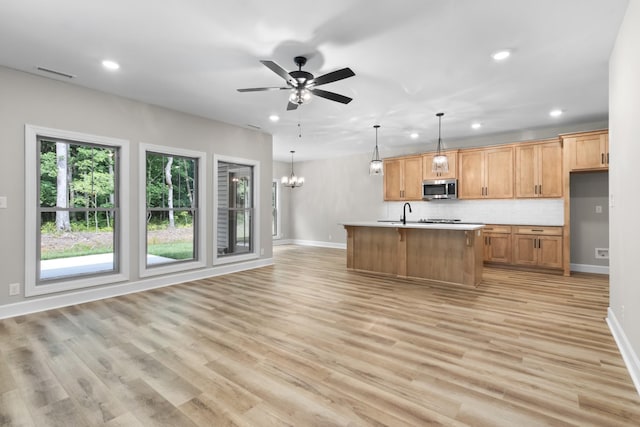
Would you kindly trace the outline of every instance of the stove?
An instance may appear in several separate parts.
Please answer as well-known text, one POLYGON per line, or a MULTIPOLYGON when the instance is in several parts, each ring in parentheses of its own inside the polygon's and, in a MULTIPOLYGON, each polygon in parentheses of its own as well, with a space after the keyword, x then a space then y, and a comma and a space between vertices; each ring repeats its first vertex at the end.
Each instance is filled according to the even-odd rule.
POLYGON ((456 219, 436 218, 428 218, 426 219, 419 219, 418 222, 423 223, 448 224, 454 224, 461 223, 461 219, 456 219))

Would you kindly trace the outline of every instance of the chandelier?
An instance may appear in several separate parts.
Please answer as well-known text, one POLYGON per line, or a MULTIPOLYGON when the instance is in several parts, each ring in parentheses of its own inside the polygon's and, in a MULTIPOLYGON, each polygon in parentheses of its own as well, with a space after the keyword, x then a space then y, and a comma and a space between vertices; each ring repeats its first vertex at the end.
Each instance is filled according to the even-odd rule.
POLYGON ((282 185, 292 188, 300 187, 304 185, 304 177, 297 177, 294 172, 293 163, 293 155, 296 151, 290 151, 291 155, 291 172, 289 176, 282 176, 281 181, 282 185))

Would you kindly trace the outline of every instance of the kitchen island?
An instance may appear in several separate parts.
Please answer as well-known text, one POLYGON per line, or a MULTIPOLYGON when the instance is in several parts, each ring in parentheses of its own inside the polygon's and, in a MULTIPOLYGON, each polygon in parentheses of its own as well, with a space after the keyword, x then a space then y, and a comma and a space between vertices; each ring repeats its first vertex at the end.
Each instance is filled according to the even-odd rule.
POLYGON ((347 269, 362 271, 404 278, 416 278, 476 286, 482 281, 483 259, 482 224, 429 224, 421 223, 381 222, 380 221, 342 223, 347 232, 347 269))

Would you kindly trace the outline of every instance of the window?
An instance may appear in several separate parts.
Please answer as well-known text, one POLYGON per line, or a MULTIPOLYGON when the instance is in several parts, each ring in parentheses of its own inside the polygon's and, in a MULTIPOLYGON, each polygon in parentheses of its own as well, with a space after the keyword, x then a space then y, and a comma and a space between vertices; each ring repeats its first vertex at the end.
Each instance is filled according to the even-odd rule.
POLYGON ((206 153, 146 144, 140 144, 140 157, 143 164, 140 170, 141 194, 145 195, 140 207, 141 217, 140 225, 141 259, 140 271, 142 276, 178 271, 205 265, 204 231, 204 211, 201 207, 202 193, 201 186, 203 174, 206 169, 206 153))
POLYGON ((279 193, 278 180, 273 180, 272 185, 271 203, 272 211, 272 238, 279 238, 280 228, 279 223, 280 219, 279 214, 279 208, 280 202, 279 197, 280 197, 279 193))
POLYGON ((123 171, 127 163, 128 142, 120 140, 51 129, 33 127, 28 125, 25 132, 26 146, 26 196, 25 200, 26 222, 26 277, 25 294, 29 296, 125 280, 128 273, 123 228, 127 226, 126 209, 122 204, 126 197, 122 190, 126 187, 121 181, 127 176, 123 171))
POLYGON ((256 181, 258 163, 250 160, 234 159, 217 157, 214 174, 217 180, 215 199, 217 203, 216 234, 216 259, 217 263, 230 262, 257 257, 257 228, 258 220, 255 208, 257 204, 257 195, 255 189, 259 188, 256 181))

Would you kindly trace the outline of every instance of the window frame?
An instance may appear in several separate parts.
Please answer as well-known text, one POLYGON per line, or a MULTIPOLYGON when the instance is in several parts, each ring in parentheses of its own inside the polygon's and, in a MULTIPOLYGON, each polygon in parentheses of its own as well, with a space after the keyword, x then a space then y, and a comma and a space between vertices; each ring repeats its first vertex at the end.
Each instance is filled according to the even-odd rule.
POLYGON ((129 214, 129 140, 25 124, 25 297, 35 296, 127 281, 130 273, 129 248, 129 229, 130 225, 129 214), (114 184, 118 186, 119 204, 118 230, 114 234, 114 265, 118 267, 118 271, 111 273, 101 273, 94 275, 81 274, 76 277, 66 277, 46 283, 38 283, 38 245, 40 241, 39 193, 40 156, 38 138, 60 140, 82 144, 93 144, 117 148, 119 155, 119 164, 114 184))
MULTIPOLYGON (((272 239, 276 240, 282 238, 281 227, 281 184, 279 179, 273 179, 272 184, 272 192, 275 187, 276 194, 275 201, 275 207, 272 206, 272 223, 273 221, 274 210, 276 215, 275 220, 276 233, 272 235, 272 239)), ((273 230, 273 223, 272 228, 273 230)))
POLYGON ((139 213, 139 277, 147 277, 178 272, 206 267, 207 254, 206 249, 206 220, 207 216, 206 207, 206 182, 207 154, 203 152, 179 148, 143 143, 139 143, 139 199, 138 209, 139 213), (147 252, 146 217, 146 162, 146 156, 147 152, 171 156, 171 155, 198 159, 197 176, 198 181, 197 192, 198 205, 197 210, 197 224, 194 224, 194 236, 196 246, 197 258, 192 260, 157 265, 149 268, 146 261, 147 252))
POLYGON ((250 159, 214 154, 213 175, 213 203, 214 207, 213 230, 213 265, 220 265, 250 260, 258 259, 261 253, 260 244, 260 202, 261 198, 260 175, 260 161, 250 159), (227 255, 219 258, 217 249, 218 245, 218 184, 217 180, 218 174, 218 166, 219 162, 232 163, 249 166, 253 167, 252 212, 252 224, 250 232, 253 250, 248 253, 244 253, 236 255, 227 255))

